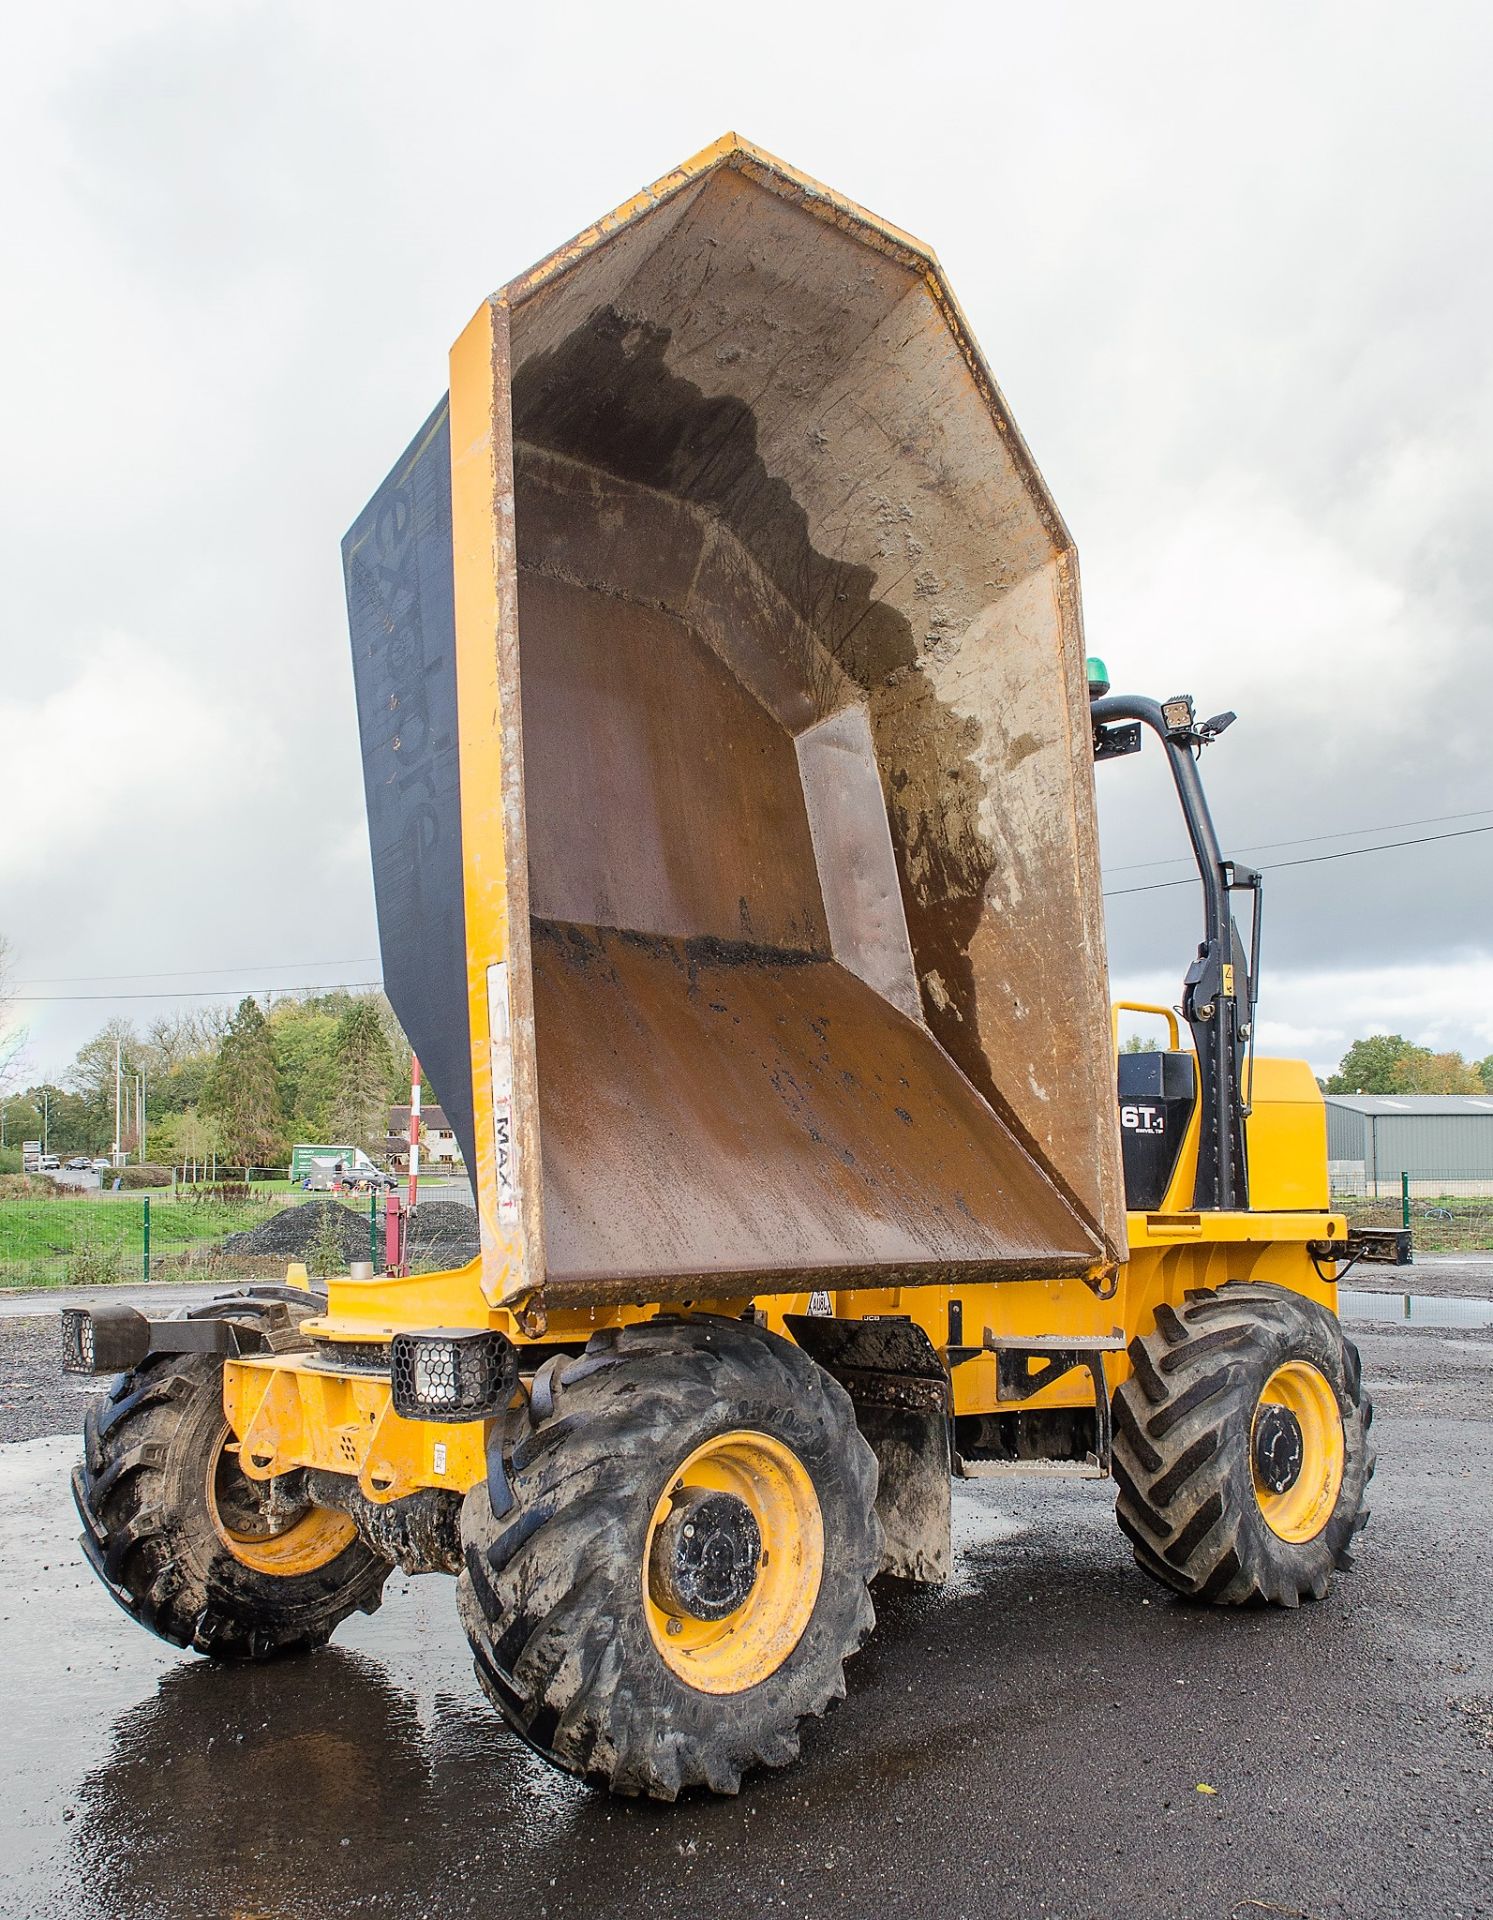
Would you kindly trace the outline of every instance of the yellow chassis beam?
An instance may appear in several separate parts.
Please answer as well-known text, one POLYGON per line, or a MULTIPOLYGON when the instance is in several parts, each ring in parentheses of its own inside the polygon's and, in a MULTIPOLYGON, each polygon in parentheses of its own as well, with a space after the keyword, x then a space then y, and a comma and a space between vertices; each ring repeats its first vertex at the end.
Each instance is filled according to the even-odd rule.
MULTIPOLYGON (((332 1280, 327 1315, 304 1326, 326 1344, 319 1351, 229 1360, 224 1371, 225 1415, 241 1443, 240 1464, 251 1477, 265 1479, 303 1466, 353 1476, 367 1499, 383 1504, 425 1487, 463 1493, 485 1474, 485 1424, 408 1421, 393 1413, 387 1374, 332 1370, 326 1363, 340 1342, 384 1344, 398 1331, 440 1326, 497 1326, 522 1348, 537 1343, 507 1309, 488 1307, 476 1262, 459 1270, 404 1279, 332 1280)), ((1273 1282, 1336 1310, 1336 1282, 1318 1272, 1307 1243, 1344 1237, 1343 1217, 1318 1213, 1131 1214, 1128 1221, 1130 1258, 1119 1270, 1073 1279, 847 1290, 830 1295, 837 1318, 897 1315, 920 1325, 937 1351, 947 1354, 951 1303, 961 1308, 964 1346, 980 1347, 987 1331, 1003 1339, 1111 1337, 1125 1342, 1150 1329, 1162 1302, 1177 1304, 1188 1290, 1234 1280, 1273 1282)), ((982 1351, 951 1366, 953 1411, 960 1415, 1093 1405, 1094 1387, 1087 1370, 1075 1368, 1017 1404, 1000 1400, 996 1354, 982 1351)), ((545 1344, 581 1345, 597 1329, 649 1319, 658 1309, 648 1305, 551 1311, 543 1336, 545 1344)), ((807 1311, 806 1293, 758 1298, 767 1325, 782 1332, 786 1315, 807 1311)), ((1127 1354, 1119 1349, 1103 1356, 1111 1392, 1130 1372, 1127 1354)), ((750 1303, 734 1299, 696 1304, 735 1317, 750 1303)))

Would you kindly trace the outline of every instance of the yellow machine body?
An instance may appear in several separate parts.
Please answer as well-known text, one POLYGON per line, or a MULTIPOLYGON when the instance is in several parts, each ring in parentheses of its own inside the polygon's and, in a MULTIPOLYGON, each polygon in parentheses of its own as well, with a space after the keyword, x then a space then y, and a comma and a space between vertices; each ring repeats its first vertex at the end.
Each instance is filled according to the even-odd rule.
MULTIPOLYGON (((1244 1213, 1200 1212, 1187 1205, 1196 1153, 1185 1144, 1162 1207, 1128 1215, 1129 1258, 1117 1268, 1097 1267, 1086 1276, 949 1286, 866 1287, 833 1291, 827 1303, 837 1320, 897 1316, 923 1329, 935 1350, 947 1358, 952 1307, 966 1347, 980 1348, 988 1332, 997 1341, 1103 1340, 1103 1378, 1111 1394, 1131 1370, 1124 1348, 1137 1333, 1149 1332, 1161 1303, 1179 1304, 1187 1291, 1233 1280, 1262 1281, 1293 1290, 1336 1312, 1333 1266, 1311 1252, 1315 1244, 1343 1239, 1347 1222, 1328 1210, 1325 1105, 1306 1063, 1258 1059, 1248 1138, 1254 1208, 1244 1213)), ((483 1425, 402 1420, 393 1411, 388 1373, 331 1373, 313 1356, 291 1354, 230 1360, 225 1369, 225 1407, 248 1475, 266 1479, 304 1466, 350 1475, 370 1501, 385 1503, 426 1487, 462 1493, 486 1473, 483 1425)), ((411 1278, 332 1279, 327 1316, 304 1325, 330 1357, 339 1344, 384 1346, 399 1331, 461 1326, 495 1327, 523 1348, 581 1347, 594 1331, 650 1318, 659 1308, 649 1301, 556 1311, 539 1334, 508 1309, 489 1306, 475 1261, 459 1269, 411 1278)), ((957 1416, 1015 1411, 1000 1395, 997 1352, 981 1350, 950 1365, 951 1411, 957 1416)), ((754 1308, 779 1333, 810 1306, 809 1294, 797 1293, 696 1301, 693 1308, 736 1316, 754 1308)), ((1022 1413, 1095 1405, 1094 1375, 1078 1366, 1019 1400, 1022 1413)))

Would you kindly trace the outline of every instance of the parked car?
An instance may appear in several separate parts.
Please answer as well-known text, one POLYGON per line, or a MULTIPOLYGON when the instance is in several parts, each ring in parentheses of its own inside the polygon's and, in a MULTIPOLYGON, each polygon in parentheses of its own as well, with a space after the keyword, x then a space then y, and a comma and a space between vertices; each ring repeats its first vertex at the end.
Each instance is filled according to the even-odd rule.
POLYGON ((400 1183, 397 1175, 374 1167, 358 1167, 345 1171, 338 1184, 342 1190, 360 1193, 374 1191, 392 1191, 397 1189, 400 1183))
POLYGON ((60 1159, 55 1155, 45 1154, 40 1157, 37 1166, 37 1170, 44 1173, 59 1171, 61 1166, 60 1159))
POLYGON ((95 1163, 85 1156, 74 1156, 66 1161, 66 1169, 70 1171, 95 1171, 95 1163))
POLYGON ((96 1157, 86 1163, 93 1171, 102 1173, 111 1170, 112 1163, 108 1157, 96 1157))

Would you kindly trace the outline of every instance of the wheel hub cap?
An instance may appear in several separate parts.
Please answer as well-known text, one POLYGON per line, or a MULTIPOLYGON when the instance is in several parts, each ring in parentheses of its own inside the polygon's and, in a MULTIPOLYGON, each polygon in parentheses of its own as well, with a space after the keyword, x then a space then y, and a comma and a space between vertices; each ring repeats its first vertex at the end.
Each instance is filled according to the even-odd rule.
POLYGON ((1302 1470, 1305 1452, 1304 1438, 1300 1422, 1292 1409, 1282 1405, 1261 1405, 1254 1429, 1255 1476, 1258 1483, 1272 1494, 1283 1494, 1296 1484, 1302 1470))
POLYGON ((1331 1520, 1342 1486, 1348 1459, 1348 1437, 1335 1386, 1314 1362, 1296 1356, 1281 1363, 1263 1385, 1253 1421, 1249 1457, 1256 1500, 1264 1520, 1279 1538, 1295 1545, 1316 1539, 1331 1520))
POLYGON ((747 1502, 727 1492, 687 1489, 676 1497, 669 1513, 655 1534, 649 1565, 649 1584, 655 1603, 671 1613, 707 1622, 720 1621, 743 1605, 755 1586, 762 1555, 762 1539, 758 1524, 747 1502))

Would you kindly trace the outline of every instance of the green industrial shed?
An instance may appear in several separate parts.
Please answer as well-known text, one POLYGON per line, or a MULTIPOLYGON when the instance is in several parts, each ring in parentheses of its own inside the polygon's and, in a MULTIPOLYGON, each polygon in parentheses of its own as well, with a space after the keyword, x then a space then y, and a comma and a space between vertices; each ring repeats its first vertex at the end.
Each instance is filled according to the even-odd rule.
POLYGON ((1386 1192, 1399 1187, 1402 1176, 1408 1174, 1415 1195, 1484 1190, 1493 1179, 1493 1094, 1454 1096, 1426 1095, 1327 1095, 1328 1155, 1335 1192, 1386 1192))

